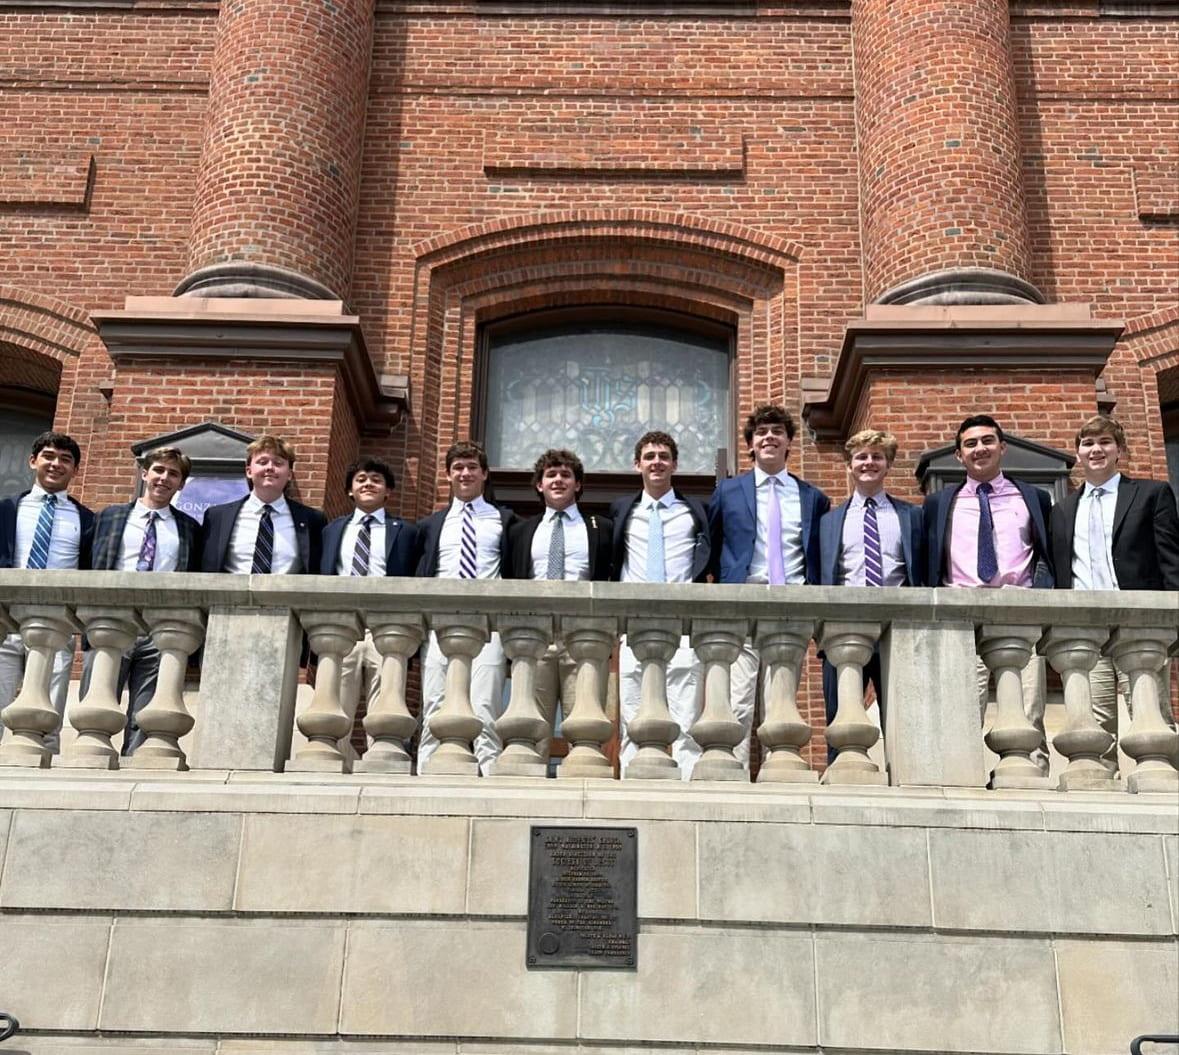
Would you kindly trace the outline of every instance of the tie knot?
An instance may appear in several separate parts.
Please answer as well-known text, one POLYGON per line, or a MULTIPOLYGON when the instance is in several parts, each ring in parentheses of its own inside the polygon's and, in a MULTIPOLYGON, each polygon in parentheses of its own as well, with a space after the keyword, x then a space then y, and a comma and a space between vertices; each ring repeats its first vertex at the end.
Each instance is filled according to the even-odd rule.
POLYGON ((1104 487, 1095 487, 1092 491, 1092 495, 1094 499, 1099 499, 1106 493, 1104 487))
POLYGON ((877 506, 876 500, 872 497, 867 497, 865 501, 865 506, 868 508, 873 509, 877 506))
POLYGON ((979 483, 977 489, 978 493, 984 495, 989 495, 993 490, 993 486, 990 482, 979 483))
POLYGON ((57 504, 58 496, 54 493, 47 492, 44 496, 43 501, 44 505, 53 506, 57 504))
POLYGON ((558 523, 563 521, 565 518, 565 511, 561 510, 555 510, 553 514, 553 521, 558 523))
POLYGON ((361 519, 362 526, 369 527, 377 520, 373 514, 367 514, 361 519))
POLYGON ((146 518, 149 524, 155 520, 160 517, 160 513, 155 510, 148 510, 146 516, 146 518))

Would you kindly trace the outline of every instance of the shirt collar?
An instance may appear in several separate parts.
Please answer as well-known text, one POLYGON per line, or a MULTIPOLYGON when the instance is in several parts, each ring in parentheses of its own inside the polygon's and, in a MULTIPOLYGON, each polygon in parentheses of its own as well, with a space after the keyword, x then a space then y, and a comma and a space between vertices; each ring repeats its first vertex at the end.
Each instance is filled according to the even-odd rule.
MULTIPOLYGON (((884 489, 872 496, 875 502, 877 508, 891 507, 891 503, 884 489)), ((852 508, 862 508, 866 503, 867 499, 857 491, 853 492, 849 505, 852 508)))
MULTIPOLYGON (((269 504, 274 513, 288 513, 288 507, 285 496, 280 496, 271 502, 269 504)), ((255 493, 251 492, 246 502, 246 506, 255 512, 259 513, 266 504, 259 499, 255 493)))
MULTIPOLYGON (((1102 489, 1104 494, 1117 494, 1121 478, 1121 473, 1117 471, 1110 479, 1099 485, 1102 489)), ((1091 497, 1094 490, 1094 486, 1086 482, 1084 486, 1083 497, 1091 497)))
POLYGON ((654 505, 658 505, 665 509, 669 508, 678 500, 675 494, 674 490, 669 490, 659 498, 655 498, 644 490, 641 496, 640 503, 644 508, 649 509, 654 505))
POLYGON ((140 518, 146 520, 149 513, 155 512, 161 520, 167 520, 172 518, 172 512, 170 506, 163 509, 155 509, 146 505, 142 500, 136 502, 135 515, 140 518))
MULTIPOLYGON (((754 466, 755 487, 761 487, 770 476, 758 467, 754 466)), ((785 468, 774 476, 782 486, 789 486, 793 479, 785 468)))
POLYGON ((382 507, 368 513, 357 507, 354 511, 351 522, 356 525, 360 525, 365 517, 370 515, 374 517, 375 523, 383 525, 385 522, 386 514, 384 508, 382 507))
MULTIPOLYGON (((576 502, 561 511, 569 523, 576 523, 581 522, 582 518, 576 502)), ((555 518, 558 511, 550 508, 546 508, 544 516, 545 520, 551 523, 555 518)))
MULTIPOLYGON (((996 494, 1004 491, 1009 488, 1009 482, 1001 471, 996 477, 989 481, 991 488, 991 493, 996 494)), ((962 489, 962 493, 971 496, 977 495, 979 484, 980 483, 968 477, 965 484, 962 489)))
MULTIPOLYGON (((498 514, 497 508, 493 506, 481 495, 469 503, 473 508, 476 514, 485 514, 489 512, 498 514)), ((468 503, 463 500, 453 497, 448 515, 461 515, 463 509, 468 503)))
POLYGON ((46 495, 52 493, 56 495, 59 500, 66 501, 66 495, 62 492, 48 492, 37 483, 35 481, 31 486, 29 496, 40 500, 46 495))

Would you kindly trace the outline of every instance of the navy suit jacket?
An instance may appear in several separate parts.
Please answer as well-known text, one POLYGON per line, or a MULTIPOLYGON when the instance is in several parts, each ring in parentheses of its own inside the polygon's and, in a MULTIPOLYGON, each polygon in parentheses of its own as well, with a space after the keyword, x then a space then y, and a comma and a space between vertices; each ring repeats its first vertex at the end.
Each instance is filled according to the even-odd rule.
MULTIPOLYGON (((0 500, 0 568, 16 568, 16 529, 19 501, 31 492, 26 491, 16 495, 8 496, 0 500)), ((78 511, 80 523, 80 543, 78 568, 82 570, 91 569, 95 514, 72 497, 66 496, 78 511)))
MULTIPOLYGON (((923 521, 927 556, 926 585, 941 586, 948 562, 950 531, 950 516, 954 498, 965 484, 957 484, 926 496, 923 507, 923 521)), ((1006 477, 1021 493, 1031 516, 1034 554, 1033 583, 1034 588, 1053 588, 1054 582, 1047 527, 1051 509, 1051 500, 1046 492, 1011 477, 1006 477)))
MULTIPOLYGON (((449 502, 440 509, 419 521, 416 526, 418 550, 415 575, 421 577, 436 577, 438 570, 440 537, 447 514, 453 502, 449 502)), ((499 511, 503 528, 501 539, 501 578, 512 578, 509 546, 509 529, 517 518, 512 510, 502 507, 496 507, 499 511)))
MULTIPOLYGON (((212 573, 225 572, 233 530, 238 514, 247 500, 247 496, 233 502, 211 507, 205 513, 200 539, 201 551, 201 571, 212 573)), ((295 525, 296 538, 301 562, 301 574, 318 574, 321 564, 321 539, 326 520, 321 512, 287 498, 287 503, 295 525)))
MULTIPOLYGON (((924 580, 924 551, 921 508, 888 495, 889 500, 896 512, 899 520, 903 554, 908 586, 921 586, 924 580)), ((821 584, 826 585, 843 585, 841 565, 843 542, 843 529, 850 502, 850 498, 823 516, 820 523, 821 565, 821 584)))
MULTIPOLYGON (((92 570, 118 570, 123 534, 128 518, 138 503, 132 502, 107 507, 98 514, 95 525, 92 560, 92 570)), ((171 511, 177 527, 178 539, 177 572, 200 571, 200 526, 195 519, 174 507, 171 511)))
MULTIPOLYGON (((609 518, 593 514, 582 514, 586 528, 589 561, 588 576, 589 581, 609 581, 612 576, 612 565, 613 525, 609 518)), ((511 526, 508 545, 512 572, 510 577, 520 579, 533 579, 531 547, 536 532, 544 517, 542 513, 526 520, 518 521, 511 526)))
MULTIPOLYGON (((386 576, 412 576, 414 572, 417 544, 417 532, 414 526, 401 519, 386 514, 384 531, 385 537, 385 548, 386 576)), ((322 559, 320 573, 324 575, 336 575, 344 531, 353 517, 351 513, 331 521, 324 529, 322 539, 322 559)))
MULTIPOLYGON (((708 571, 711 558, 711 541, 706 510, 702 502, 693 497, 684 496, 673 489, 674 496, 687 504, 696 530, 691 569, 691 582, 704 582, 708 571)), ((613 580, 619 580, 627 557, 626 543, 628 522, 633 512, 643 497, 643 492, 639 490, 635 495, 618 499, 610 506, 609 516, 613 523, 613 580)))
MULTIPOLYGON (((711 546, 714 571, 718 570, 717 581, 724 583, 746 583, 753 556, 756 537, 756 499, 754 473, 749 471, 719 482, 709 502, 708 516, 712 538, 711 546)), ((820 520, 830 508, 830 499, 819 489, 791 474, 798 484, 800 495, 806 584, 820 584, 820 520)))
MULTIPOLYGON (((1112 547, 1114 570, 1120 589, 1179 590, 1179 520, 1174 493, 1166 482, 1133 479, 1123 475, 1118 485, 1114 516, 1112 547)), ((1057 587, 1067 589, 1073 586, 1072 570, 1074 531, 1080 495, 1079 490, 1065 498, 1052 511, 1050 525, 1057 587)))

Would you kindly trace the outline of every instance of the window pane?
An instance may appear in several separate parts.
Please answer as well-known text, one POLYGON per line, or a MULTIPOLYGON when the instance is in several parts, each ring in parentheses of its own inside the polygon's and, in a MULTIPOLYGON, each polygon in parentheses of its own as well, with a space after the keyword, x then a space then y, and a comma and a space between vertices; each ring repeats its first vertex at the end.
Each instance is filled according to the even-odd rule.
POLYGON ((729 356, 726 338, 650 325, 575 325, 491 336, 486 403, 486 442, 491 465, 504 468, 528 468, 547 447, 569 447, 580 455, 588 471, 621 471, 632 467, 634 441, 649 428, 668 431, 680 445, 679 470, 685 473, 712 473, 715 468, 717 449, 726 445, 729 432, 729 356))
POLYGON ((33 475, 27 464, 33 439, 52 428, 52 416, 12 409, 0 409, 0 496, 22 492, 30 486, 33 475))

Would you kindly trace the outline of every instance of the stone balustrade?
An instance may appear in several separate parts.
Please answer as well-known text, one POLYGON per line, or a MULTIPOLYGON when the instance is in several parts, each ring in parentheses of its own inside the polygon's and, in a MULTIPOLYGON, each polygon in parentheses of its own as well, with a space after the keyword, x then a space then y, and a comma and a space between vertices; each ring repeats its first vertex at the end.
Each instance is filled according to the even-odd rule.
POLYGON ((471 663, 492 632, 500 634, 512 671, 510 702, 498 726, 505 745, 494 775, 543 777, 547 770, 536 747, 548 732, 532 697, 536 663, 551 640, 562 638, 577 667, 575 698, 561 729, 572 748, 557 770, 560 777, 612 777, 603 747, 614 731, 605 711, 606 670, 620 634, 625 633, 642 667, 642 702, 631 732, 639 750, 627 780, 678 777, 669 748, 677 733, 666 702, 666 664, 685 633, 702 662, 703 709, 691 732, 703 750, 693 781, 748 781, 733 751, 743 736, 730 701, 730 669, 748 639, 762 655, 759 782, 809 785, 819 779, 802 754, 813 733, 798 711, 797 686, 812 640, 838 669, 838 711, 826 737, 841 753, 823 775, 824 784, 1041 788, 1045 779, 1031 758, 1041 737, 1024 715, 1020 669, 1038 651, 1061 676, 1067 715, 1053 747, 1068 760, 1058 784, 1062 790, 1112 790, 1117 786, 1100 760, 1111 740, 1093 718, 1088 674, 1103 654, 1130 678, 1133 719, 1119 746, 1136 764, 1124 786, 1134 792, 1179 791, 1178 734, 1170 725, 1162 671, 1179 647, 1179 596, 1140 592, 1097 593, 729 586, 632 586, 620 584, 452 581, 0 571, 0 630, 21 633, 29 653, 21 693, 3 712, 0 767, 117 768, 409 773, 412 763, 403 745, 415 728, 406 703, 407 663, 431 629, 449 660, 444 704, 430 721, 440 744, 427 769, 430 775, 475 776, 472 742, 480 727, 469 700, 471 663), (125 722, 115 694, 120 652, 148 634, 162 654, 156 694, 137 719, 148 739, 131 757, 120 760, 111 740, 125 722), (340 699, 340 662, 367 628, 384 660, 381 695, 364 720, 373 745, 358 764, 341 747, 353 724, 340 699), (42 743, 57 721, 48 693, 54 653, 83 631, 95 653, 88 693, 66 716, 78 734, 60 756, 50 757, 42 743), (869 753, 881 734, 863 709, 862 668, 879 648, 888 701, 884 772, 869 753), (999 760, 988 773, 978 717, 976 667, 980 658, 995 677, 997 708, 985 741, 999 760), (305 638, 318 657, 314 697, 296 723, 306 742, 291 754, 295 701, 305 638), (198 716, 188 713, 183 692, 188 658, 202 647, 198 716))

